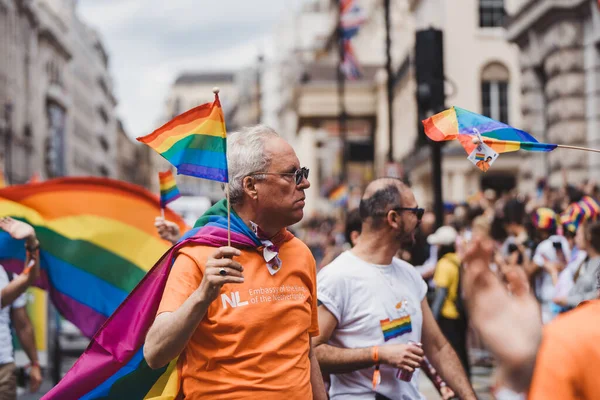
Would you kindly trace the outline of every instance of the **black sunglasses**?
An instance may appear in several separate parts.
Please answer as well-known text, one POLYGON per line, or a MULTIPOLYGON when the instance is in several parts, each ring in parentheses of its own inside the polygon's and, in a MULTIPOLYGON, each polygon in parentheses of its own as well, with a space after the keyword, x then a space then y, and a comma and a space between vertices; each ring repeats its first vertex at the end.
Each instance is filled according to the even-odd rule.
POLYGON ((386 215, 391 211, 408 211, 414 213, 419 221, 421 221, 425 211, 423 208, 416 207, 412 208, 402 207, 395 207, 383 213, 379 213, 379 215, 386 215))
POLYGON ((303 179, 308 179, 309 173, 309 169, 305 167, 303 167, 293 172, 287 173, 265 172, 256 172, 249 175, 269 175, 290 176, 294 176, 295 182, 296 185, 300 185, 303 179))

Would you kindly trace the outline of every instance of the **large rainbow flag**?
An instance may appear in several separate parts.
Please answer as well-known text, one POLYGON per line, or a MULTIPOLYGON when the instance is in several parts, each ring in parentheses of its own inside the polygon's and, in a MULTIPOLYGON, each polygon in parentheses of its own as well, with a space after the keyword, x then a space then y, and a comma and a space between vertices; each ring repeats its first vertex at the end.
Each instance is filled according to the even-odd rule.
POLYGON ((541 143, 528 133, 482 115, 454 106, 422 121, 424 125, 426 135, 433 141, 445 141, 458 139, 461 144, 469 155, 478 146, 472 141, 479 133, 486 144, 498 153, 512 152, 519 150, 546 152, 554 150, 558 145, 541 143))
MULTIPOLYGON (((153 224, 155 217, 160 215, 159 197, 140 187, 111 179, 86 177, 82 178, 62 178, 39 183, 12 186, 0 189, 0 216, 8 216, 25 221, 34 226, 39 241, 42 273, 38 286, 48 289, 51 299, 62 315, 73 323, 88 337, 92 337, 96 332, 146 274, 150 266, 154 264, 171 245, 159 237, 153 224)), ((18 272, 22 271, 25 254, 23 243, 13 239, 6 233, 0 230, 0 263, 8 270, 18 272)), ((181 232, 187 229, 182 219, 167 208, 165 217, 179 224, 181 232)))
MULTIPOLYGON (((170 400, 178 398, 180 382, 176 358, 165 367, 155 370, 150 369, 143 356, 143 347, 146 335, 154 320, 170 271, 179 248, 191 244, 219 247, 227 244, 227 203, 222 200, 209 209, 198 221, 195 228, 190 231, 160 259, 94 337, 85 352, 66 375, 43 399, 49 400, 78 399, 118 399, 139 400, 143 399, 170 400)), ((232 210, 231 219, 231 245, 237 248, 257 248, 262 245, 256 236, 232 210)))
POLYGON ((228 172, 226 154, 226 130, 223 112, 217 93, 213 103, 207 103, 194 108, 176 117, 147 136, 137 138, 137 140, 150 146, 168 161, 177 168, 177 173, 222 182, 228 182, 228 172))

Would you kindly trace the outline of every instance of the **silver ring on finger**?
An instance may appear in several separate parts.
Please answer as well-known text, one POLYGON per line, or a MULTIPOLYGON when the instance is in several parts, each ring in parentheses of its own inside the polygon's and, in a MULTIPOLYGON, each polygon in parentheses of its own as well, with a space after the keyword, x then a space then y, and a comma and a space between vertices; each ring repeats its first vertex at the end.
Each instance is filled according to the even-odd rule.
POLYGON ((223 268, 220 268, 219 270, 219 274, 222 276, 226 276, 227 275, 227 271, 223 268))

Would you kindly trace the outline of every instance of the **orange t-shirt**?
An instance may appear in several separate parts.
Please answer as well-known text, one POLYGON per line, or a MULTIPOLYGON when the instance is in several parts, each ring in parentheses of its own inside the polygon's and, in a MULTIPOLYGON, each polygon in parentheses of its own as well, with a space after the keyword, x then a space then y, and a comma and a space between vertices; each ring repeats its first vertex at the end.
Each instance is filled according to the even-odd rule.
MULTIPOLYGON (((296 237, 280 245, 279 255, 282 261, 281 269, 271 276, 262 254, 255 250, 242 251, 241 255, 235 258, 244 268, 244 284, 224 284, 218 297, 209 307, 206 314, 183 351, 179 361, 183 379, 182 388, 186 399, 269 399, 304 400, 312 398, 309 355, 310 337, 318 335, 318 325, 315 260, 306 245, 296 237)), ((212 247, 192 245, 181 249, 172 268, 157 314, 176 311, 201 283, 206 260, 216 250, 212 247)))
POLYGON ((581 305, 574 310, 560 316, 545 327, 542 343, 538 353, 532 382, 528 399, 533 400, 595 400, 600 399, 600 300, 594 300, 581 305))

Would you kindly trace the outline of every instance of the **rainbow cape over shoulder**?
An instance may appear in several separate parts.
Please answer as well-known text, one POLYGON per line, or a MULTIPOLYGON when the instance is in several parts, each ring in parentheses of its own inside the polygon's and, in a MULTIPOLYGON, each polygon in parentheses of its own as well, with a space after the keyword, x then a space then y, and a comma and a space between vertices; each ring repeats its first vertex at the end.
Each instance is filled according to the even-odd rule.
MULTIPOLYGON (((170 271, 178 251, 181 247, 191 244, 219 247, 227 245, 227 203, 222 200, 209 209, 198 221, 194 229, 188 232, 178 243, 165 253, 91 340, 90 345, 67 374, 43 399, 61 399, 73 398, 90 400, 95 399, 159 399, 164 400, 177 398, 180 385, 179 373, 176 359, 161 369, 151 370, 142 356, 145 337, 155 318, 170 271)), ((231 244, 237 248, 258 248, 262 244, 251 229, 232 211, 231 216, 231 244)))

